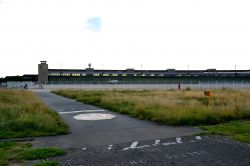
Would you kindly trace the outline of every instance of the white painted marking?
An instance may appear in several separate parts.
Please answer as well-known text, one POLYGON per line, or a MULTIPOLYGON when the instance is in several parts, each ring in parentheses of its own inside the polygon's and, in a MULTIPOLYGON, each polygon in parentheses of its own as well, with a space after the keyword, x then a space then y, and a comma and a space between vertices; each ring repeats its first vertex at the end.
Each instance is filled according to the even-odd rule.
POLYGON ((96 112, 102 112, 106 110, 80 110, 78 111, 71 111, 63 112, 59 112, 59 114, 66 114, 79 113, 83 112, 87 113, 96 112))
POLYGON ((114 146, 113 145, 109 145, 108 150, 112 150, 110 149, 114 146))
POLYGON ((184 142, 181 141, 181 137, 177 137, 176 140, 176 142, 180 144, 184 142))
POLYGON ((132 165, 137 164, 137 162, 135 161, 130 161, 131 166, 132 165))
POLYGON ((150 147, 150 145, 145 145, 137 147, 138 143, 139 142, 133 142, 130 147, 124 148, 123 150, 135 149, 139 149, 147 147, 150 147))
POLYGON ((122 150, 127 150, 136 148, 136 147, 138 144, 138 142, 133 142, 130 147, 125 148, 122 150))
POLYGON ((147 148, 151 146, 149 145, 145 145, 141 146, 135 148, 141 149, 142 148, 147 148))
POLYGON ((111 119, 116 117, 115 115, 109 114, 94 113, 91 113, 87 114, 80 114, 72 117, 77 120, 87 120, 91 121, 100 120, 106 120, 111 119))
POLYGON ((186 154, 192 156, 193 156, 195 155, 191 152, 187 152, 186 154))
POLYGON ((88 148, 82 148, 83 152, 84 151, 88 148))
POLYGON ((162 145, 175 145, 177 143, 175 142, 171 142, 167 143, 162 143, 162 145))
POLYGON ((133 148, 135 148, 138 144, 138 142, 133 142, 130 147, 133 148))
POLYGON ((196 140, 201 140, 201 136, 196 136, 196 140))
POLYGON ((200 153, 198 152, 191 152, 196 155, 200 155, 200 153))
POLYGON ((160 144, 160 140, 155 140, 155 144, 154 142, 153 146, 156 146, 160 144))

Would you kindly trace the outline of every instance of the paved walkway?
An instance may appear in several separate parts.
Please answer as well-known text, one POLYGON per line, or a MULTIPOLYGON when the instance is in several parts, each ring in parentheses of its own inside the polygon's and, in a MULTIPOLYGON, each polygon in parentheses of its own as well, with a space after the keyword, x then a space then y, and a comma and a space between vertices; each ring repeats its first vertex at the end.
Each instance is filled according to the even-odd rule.
POLYGON ((96 107, 84 104, 80 102, 53 94, 48 92, 37 92, 41 99, 49 106, 61 115, 66 122, 70 127, 71 133, 67 135, 58 136, 52 137, 43 137, 37 138, 34 142, 34 146, 37 147, 54 146, 62 148, 81 148, 91 146, 99 146, 113 144, 124 143, 138 141, 151 140, 165 138, 170 138, 195 134, 200 132, 201 130, 195 127, 175 127, 163 125, 158 124, 153 122, 135 119, 128 116, 119 114, 106 110, 101 109, 96 107), (85 118, 93 118, 91 119, 100 118, 108 118, 103 120, 78 120, 85 118))

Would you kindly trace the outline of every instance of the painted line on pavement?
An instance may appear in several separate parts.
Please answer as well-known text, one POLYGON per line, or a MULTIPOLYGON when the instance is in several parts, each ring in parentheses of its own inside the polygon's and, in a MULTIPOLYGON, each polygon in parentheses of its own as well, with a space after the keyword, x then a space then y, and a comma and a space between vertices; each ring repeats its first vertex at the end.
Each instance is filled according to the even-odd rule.
POLYGON ((137 146, 138 142, 133 142, 130 147, 125 148, 122 150, 126 150, 133 149, 137 146))
POLYGON ((112 150, 110 149, 114 146, 113 145, 109 145, 108 150, 112 150))
POLYGON ((201 140, 201 136, 196 136, 196 140, 201 140))
POLYGON ((59 112, 59 114, 67 114, 78 113, 85 112, 83 113, 87 112, 85 113, 99 112, 103 112, 106 110, 82 110, 78 111, 71 111, 63 112, 59 112))
MULTIPOLYGON (((138 146, 139 142, 139 141, 134 142, 133 141, 129 147, 122 148, 121 150, 125 151, 130 150, 145 148, 149 148, 155 146, 153 147, 159 146, 163 146, 176 145, 180 144, 191 143, 198 142, 202 140, 202 137, 200 136, 195 136, 196 141, 192 140, 187 140, 183 139, 182 141, 182 137, 175 137, 175 142, 161 142, 161 140, 159 139, 154 140, 154 142, 155 143, 146 145, 138 146)), ((183 154, 184 158, 186 156, 200 155, 200 152, 205 153, 207 152, 201 151, 199 152, 195 152, 183 154)), ((109 145, 106 146, 108 147, 105 147, 105 149, 107 148, 109 151, 113 148, 114 148, 115 145, 111 144, 109 145)), ((83 152, 84 151, 88 149, 85 147, 82 148, 83 152)), ((174 157, 176 156, 171 156, 174 157)))
POLYGON ((85 114, 80 114, 72 117, 76 120, 82 120, 89 121, 104 120, 109 120, 115 118, 116 116, 111 114, 95 113, 89 113, 85 114))
POLYGON ((176 137, 176 142, 178 143, 182 143, 181 138, 182 137, 176 137))
POLYGON ((153 146, 158 146, 160 144, 160 140, 155 140, 155 144, 154 142, 153 146))

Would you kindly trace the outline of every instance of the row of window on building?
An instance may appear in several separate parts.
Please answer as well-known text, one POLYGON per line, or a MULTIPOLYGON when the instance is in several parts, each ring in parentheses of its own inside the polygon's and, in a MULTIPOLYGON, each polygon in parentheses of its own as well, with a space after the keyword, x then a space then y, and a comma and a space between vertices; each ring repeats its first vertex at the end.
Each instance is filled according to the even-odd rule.
MULTIPOLYGON (((52 76, 71 76, 75 77, 86 76, 141 76, 154 77, 175 76, 179 77, 186 76, 192 76, 196 77, 203 76, 219 76, 223 77, 230 76, 235 76, 235 73, 226 73, 228 74, 223 73, 211 74, 212 73, 207 74, 209 73, 192 74, 188 73, 176 74, 158 74, 146 73, 140 74, 142 73, 132 74, 110 74, 106 73, 102 74, 94 73, 95 74, 78 73, 50 73, 47 75, 52 76)), ((238 74, 237 72, 237 76, 250 76, 250 72, 249 74, 238 74)))
POLYGON ((47 75, 52 76, 75 76, 73 77, 82 76, 164 76, 164 74, 96 74, 98 73, 94 74, 89 74, 81 73, 83 74, 77 73, 50 73, 47 75))

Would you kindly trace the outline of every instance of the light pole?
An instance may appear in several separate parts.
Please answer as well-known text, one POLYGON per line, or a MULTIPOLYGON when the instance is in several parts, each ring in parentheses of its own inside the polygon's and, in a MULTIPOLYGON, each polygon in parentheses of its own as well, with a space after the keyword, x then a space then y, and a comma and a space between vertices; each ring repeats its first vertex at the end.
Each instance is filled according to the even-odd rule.
POLYGON ((235 64, 235 80, 236 78, 236 68, 237 66, 235 64))

